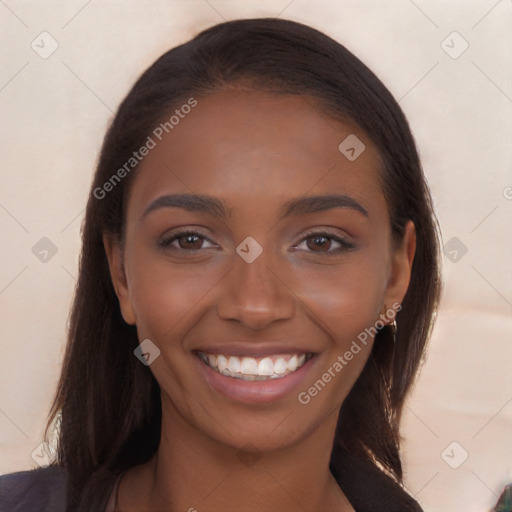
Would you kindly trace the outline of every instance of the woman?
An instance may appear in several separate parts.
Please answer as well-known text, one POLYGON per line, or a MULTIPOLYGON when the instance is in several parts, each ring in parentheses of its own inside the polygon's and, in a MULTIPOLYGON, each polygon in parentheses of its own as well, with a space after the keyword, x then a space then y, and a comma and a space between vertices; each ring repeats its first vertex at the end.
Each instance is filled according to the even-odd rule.
POLYGON ((429 193, 409 126, 395 99, 373 73, 343 46, 308 26, 280 19, 235 20, 215 26, 160 57, 139 79, 121 105, 105 138, 86 211, 80 268, 63 370, 47 427, 61 418, 56 464, 45 469, 4 476, 0 483, 6 511, 27 509, 38 495, 34 510, 111 511, 274 511, 420 511, 420 506, 403 490, 399 445, 399 424, 404 400, 415 377, 431 330, 440 294, 438 229, 429 193))

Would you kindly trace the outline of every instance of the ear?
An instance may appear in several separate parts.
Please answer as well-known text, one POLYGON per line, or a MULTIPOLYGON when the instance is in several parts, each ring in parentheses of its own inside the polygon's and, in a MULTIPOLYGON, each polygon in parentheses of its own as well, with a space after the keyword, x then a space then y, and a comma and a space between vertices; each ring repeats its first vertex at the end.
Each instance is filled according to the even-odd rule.
POLYGON ((131 325, 136 325, 136 320, 135 313, 132 306, 129 293, 123 258, 122 250, 120 242, 107 234, 103 234, 103 243, 108 262, 110 274, 113 286, 119 301, 121 312, 125 322, 131 325))
POLYGON ((390 276, 388 280, 384 301, 385 307, 389 308, 394 304, 401 304, 409 286, 413 262, 416 250, 416 230, 413 222, 409 220, 405 226, 403 238, 399 246, 395 248, 391 261, 392 268, 390 276))

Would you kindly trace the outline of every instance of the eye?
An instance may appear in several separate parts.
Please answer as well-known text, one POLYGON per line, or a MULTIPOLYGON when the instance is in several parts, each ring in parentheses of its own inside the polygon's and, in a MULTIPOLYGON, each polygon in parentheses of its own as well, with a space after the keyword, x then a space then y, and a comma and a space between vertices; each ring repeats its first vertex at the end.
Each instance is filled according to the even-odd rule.
MULTIPOLYGON (((324 253, 332 254, 355 248, 355 245, 344 238, 332 233, 326 231, 310 232, 302 239, 301 243, 293 247, 300 249, 301 245, 305 244, 309 252, 324 253)), ((213 243, 210 239, 198 231, 188 230, 182 230, 165 236, 159 241, 159 245, 164 248, 171 247, 176 250, 190 252, 213 247, 217 247, 217 244, 213 243), (211 245, 205 247, 205 242, 211 245)))
POLYGON ((165 236, 159 241, 159 245, 165 248, 172 247, 173 249, 185 251, 194 251, 209 247, 201 246, 205 242, 212 244, 210 247, 216 247, 216 245, 204 235, 199 232, 191 230, 183 230, 181 231, 175 232, 165 236))
POLYGON ((293 248, 298 248, 305 243, 309 253, 310 252, 321 253, 329 253, 327 254, 338 253, 347 250, 354 249, 355 245, 344 238, 332 233, 324 231, 317 232, 312 232, 307 234, 300 244, 293 248), (334 245, 335 249, 331 249, 334 245), (335 247, 337 243, 338 247, 335 247))

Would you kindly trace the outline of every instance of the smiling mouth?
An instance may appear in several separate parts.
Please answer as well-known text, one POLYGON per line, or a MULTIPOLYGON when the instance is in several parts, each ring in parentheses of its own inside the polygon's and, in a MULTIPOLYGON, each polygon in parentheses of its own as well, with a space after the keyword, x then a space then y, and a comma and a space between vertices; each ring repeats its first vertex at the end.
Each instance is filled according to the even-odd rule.
POLYGON ((313 356, 313 353, 271 355, 259 358, 230 356, 221 354, 213 354, 200 351, 196 353, 200 359, 209 367, 222 375, 246 381, 260 381, 283 378, 299 369, 313 356))

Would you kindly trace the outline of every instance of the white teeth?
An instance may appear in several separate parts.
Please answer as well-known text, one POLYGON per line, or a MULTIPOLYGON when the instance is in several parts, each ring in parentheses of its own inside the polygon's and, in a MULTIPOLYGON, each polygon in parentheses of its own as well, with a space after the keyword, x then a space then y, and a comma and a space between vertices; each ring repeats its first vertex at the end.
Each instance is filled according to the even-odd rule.
POLYGON ((306 354, 296 355, 284 354, 264 357, 260 359, 252 357, 241 357, 231 356, 227 357, 222 354, 208 354, 200 352, 200 356, 206 364, 223 375, 250 381, 280 378, 285 376, 301 367, 313 354, 306 354))
POLYGON ((295 371, 297 368, 298 363, 298 359, 296 355, 293 355, 288 362, 288 369, 291 371, 295 371))
MULTIPOLYGON (((231 373, 239 373, 241 369, 241 365, 240 360, 238 357, 231 356, 229 359, 228 364, 228 368, 231 373)), ((248 372, 244 372, 242 373, 246 373, 248 372)), ((242 363, 243 365, 243 360, 242 363)))
POLYGON ((216 360, 215 356, 212 354, 208 354, 207 359, 208 357, 208 362, 212 367, 215 364, 216 360))
POLYGON ((288 367, 288 363, 283 359, 279 358, 274 363, 274 373, 281 375, 283 374, 287 371, 288 367))
MULTIPOLYGON (((217 358, 216 365, 220 373, 227 369, 228 365, 227 358, 223 355, 218 355, 217 358)), ((215 360, 214 363, 209 365, 212 367, 215 367, 215 360)), ((215 356, 212 357, 215 359, 215 356)), ((208 359, 209 361, 209 356, 208 359)))
POLYGON ((258 375, 263 376, 269 376, 273 375, 274 371, 274 363, 273 363, 271 358, 267 357, 264 357, 258 364, 257 371, 258 369, 258 375))
POLYGON ((241 362, 241 364, 240 369, 237 371, 246 375, 258 375, 258 364, 254 358, 248 357, 244 357, 241 362))

